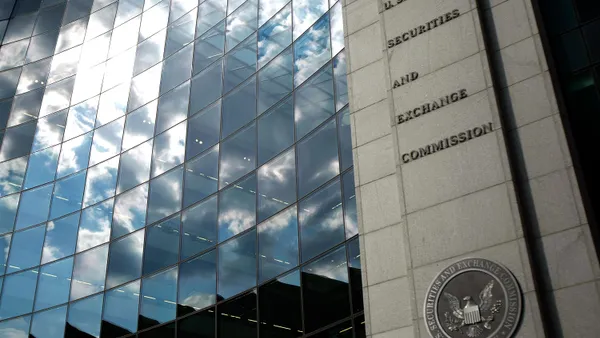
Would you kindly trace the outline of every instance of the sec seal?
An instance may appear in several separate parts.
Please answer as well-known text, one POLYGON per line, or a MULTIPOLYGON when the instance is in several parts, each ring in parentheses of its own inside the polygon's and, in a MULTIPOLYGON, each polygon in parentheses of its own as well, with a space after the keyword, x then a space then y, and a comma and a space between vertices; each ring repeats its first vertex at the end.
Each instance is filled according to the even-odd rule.
POLYGON ((522 308, 522 298, 518 283, 510 271, 500 264, 486 259, 476 258, 467 258, 452 264, 439 273, 432 282, 426 294, 424 305, 424 318, 427 329, 433 338, 458 338, 462 337, 497 338, 509 338, 514 334, 520 320, 522 308))

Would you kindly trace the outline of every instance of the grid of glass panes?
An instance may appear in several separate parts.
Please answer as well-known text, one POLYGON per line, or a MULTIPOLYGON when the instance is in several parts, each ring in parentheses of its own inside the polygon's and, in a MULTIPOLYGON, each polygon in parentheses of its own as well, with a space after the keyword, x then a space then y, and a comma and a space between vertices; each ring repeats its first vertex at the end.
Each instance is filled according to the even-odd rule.
POLYGON ((364 337, 360 271, 345 63, 341 1, 315 0, 10 0, 0 3, 0 246, 5 254, 0 264, 0 336, 9 332, 17 337, 115 337, 135 333, 140 337, 295 337, 309 335, 317 337, 364 337))

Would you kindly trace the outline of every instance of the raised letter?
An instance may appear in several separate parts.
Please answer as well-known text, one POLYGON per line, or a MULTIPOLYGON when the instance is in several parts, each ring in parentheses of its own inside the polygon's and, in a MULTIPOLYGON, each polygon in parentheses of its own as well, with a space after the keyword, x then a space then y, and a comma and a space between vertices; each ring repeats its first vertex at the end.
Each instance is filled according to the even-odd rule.
POLYGON ((388 48, 392 48, 394 45, 394 40, 392 39, 393 40, 388 40, 388 48))
POLYGON ((402 155, 402 159, 403 163, 407 163, 411 161, 410 160, 409 154, 406 153, 402 155))
POLYGON ((452 11, 453 18, 457 18, 460 14, 460 11, 457 9, 456 9, 452 11))
POLYGON ((396 88, 401 86, 401 84, 396 80, 394 80, 393 88, 395 89, 396 88))
POLYGON ((459 92, 461 100, 462 99, 463 99, 467 97, 468 95, 466 89, 461 89, 459 92))
POLYGON ((397 124, 401 124, 405 122, 404 116, 402 115, 398 115, 397 118, 397 124))

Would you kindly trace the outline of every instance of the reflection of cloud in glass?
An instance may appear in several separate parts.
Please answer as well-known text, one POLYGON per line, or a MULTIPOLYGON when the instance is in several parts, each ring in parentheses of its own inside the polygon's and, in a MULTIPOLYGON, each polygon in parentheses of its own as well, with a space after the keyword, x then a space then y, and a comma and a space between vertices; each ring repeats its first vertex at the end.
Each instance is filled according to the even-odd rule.
POLYGON ((27 163, 27 157, 22 157, 6 162, 0 163, 0 196, 6 195, 13 192, 20 190, 23 182, 26 167, 27 163))
POLYGON ((187 125, 187 122, 183 122, 178 125, 161 134, 155 138, 152 171, 152 177, 156 176, 170 169, 183 162, 185 151, 185 141, 187 125))
POLYGON ((112 219, 112 211, 114 200, 112 199, 87 209, 83 210, 79 227, 77 245, 77 252, 82 251, 106 242, 109 240, 110 230, 112 219))
POLYGON ((45 93, 43 98, 39 115, 40 118, 47 115, 57 111, 68 107, 73 89, 75 81, 75 77, 71 77, 58 82, 54 83, 46 87, 45 93))
POLYGON ((6 69, 18 66, 22 64, 29 44, 29 38, 21 41, 15 42, 11 44, 0 46, 0 71, 6 69))
POLYGON ((158 102, 159 101, 155 100, 131 113, 127 117, 122 147, 125 150, 129 149, 151 138, 153 134, 158 102))
POLYGON ((130 83, 126 82, 103 93, 100 97, 96 122, 96 127, 108 123, 125 114, 129 91, 130 83))
POLYGON ((138 30, 140 26, 140 18, 139 16, 118 27, 113 30, 112 38, 109 51, 109 58, 119 54, 124 51, 130 47, 134 46, 137 42, 138 34, 138 30))
POLYGON ((103 126, 95 131, 90 157, 90 166, 103 161, 119 153, 121 149, 121 140, 125 121, 125 117, 121 118, 104 126, 103 126))
POLYGON ((305 267, 303 272, 318 275, 327 278, 348 283, 348 276, 345 249, 346 248, 342 247, 327 255, 319 259, 305 267))
POLYGON ((105 64, 103 63, 94 67, 87 69, 79 71, 76 77, 73 93, 71 100, 71 104, 79 103, 91 97, 100 93, 102 83, 104 76, 105 64))
POLYGON ((325 15, 301 37, 296 41, 294 49, 295 58, 294 69, 294 83, 297 86, 306 80, 311 75, 319 69, 324 63, 328 61, 331 55, 329 33, 329 15, 325 15))
POLYGON ((63 133, 65 129, 65 124, 67 116, 67 110, 65 110, 38 120, 36 133, 33 141, 32 151, 35 151, 56 145, 62 141, 63 133))
POLYGON ((286 6, 288 7, 279 13, 259 30, 258 45, 258 59, 259 65, 263 65, 273 58, 292 42, 290 29, 292 25, 292 18, 290 6, 286 6))
POLYGON ((0 323, 0 336, 4 338, 27 338, 28 336, 30 317, 28 316, 24 316, 19 318, 14 319, 0 323))
POLYGON ((143 226, 145 222, 146 209, 148 192, 148 184, 144 184, 118 197, 114 210, 113 229, 112 237, 114 238, 133 231, 143 226))
POLYGON ((71 292, 70 299, 73 300, 104 290, 104 284, 108 252, 108 245, 104 245, 104 246, 85 252, 76 256, 75 260, 75 264, 73 272, 73 278, 71 282, 71 292))
POLYGON ((151 181, 150 184, 149 210, 147 218, 147 222, 148 224, 170 215, 180 210, 181 209, 183 170, 183 166, 179 167, 151 181))
POLYGON ((299 36, 319 18, 323 14, 328 10, 328 0, 296 0, 293 1, 294 38, 295 39, 299 36))
POLYGON ((162 70, 162 62, 156 65, 137 76, 133 78, 130 93, 130 97, 128 105, 128 110, 131 111, 145 104, 158 97, 162 70))
POLYGON ((342 4, 338 1, 332 8, 330 12, 331 20, 331 27, 332 55, 337 54, 340 50, 344 48, 344 33, 342 11, 342 4))
POLYGON ((150 172, 151 157, 152 151, 153 141, 152 139, 132 149, 121 155, 121 161, 118 188, 117 193, 119 193, 133 187, 138 184, 148 180, 150 172))
POLYGON ((82 43, 84 39, 85 34, 88 20, 88 17, 86 17, 61 27, 60 34, 56 46, 56 52, 61 52, 72 47, 82 43))
POLYGON ((86 180, 86 186, 83 203, 83 207, 99 202, 114 195, 115 191, 119 161, 119 157, 117 156, 94 167, 88 169, 86 180))
POLYGON ((84 43, 79 63, 79 67, 82 69, 91 67, 100 63, 106 60, 107 55, 111 37, 111 31, 90 41, 84 43))
POLYGON ((260 26, 268 20, 284 6, 289 0, 259 0, 259 20, 258 24, 260 26))
POLYGON ((132 75, 136 56, 136 48, 134 47, 119 55, 107 61, 106 73, 102 85, 102 90, 104 91, 117 85, 129 81, 132 75))
POLYGON ((76 73, 78 66, 78 62, 80 58, 82 47, 78 45, 78 47, 68 50, 59 54, 57 54, 53 57, 49 75, 48 80, 50 84, 63 79, 76 73))
POLYGON ((96 116, 99 99, 99 96, 97 96, 70 108, 65 129, 64 140, 68 140, 87 132, 93 129, 96 116))

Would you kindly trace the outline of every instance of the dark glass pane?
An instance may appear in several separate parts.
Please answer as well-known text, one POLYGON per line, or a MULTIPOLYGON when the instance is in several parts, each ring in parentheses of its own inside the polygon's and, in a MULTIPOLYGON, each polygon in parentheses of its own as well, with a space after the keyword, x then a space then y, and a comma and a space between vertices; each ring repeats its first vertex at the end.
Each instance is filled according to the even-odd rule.
POLYGON ((33 120, 38 116, 41 105, 44 92, 44 89, 40 88, 41 89, 34 90, 21 95, 15 96, 13 100, 13 105, 10 118, 8 122, 8 127, 16 126, 25 122, 33 120))
POLYGON ((145 225, 148 194, 148 184, 143 184, 117 197, 115 202, 113 222, 112 227, 111 238, 116 238, 139 229, 145 225))
MULTIPOLYGON (((224 54, 225 30, 225 21, 222 21, 213 28, 204 34, 203 36, 196 40, 194 49, 193 74, 195 75, 204 69, 224 54)), ((205 1, 200 7, 210 3, 210 1, 205 1)))
POLYGON ((353 310, 355 313, 363 310, 364 309, 363 305, 362 288, 361 270, 360 253, 359 240, 360 239, 356 238, 348 242, 347 247, 348 252, 348 256, 349 276, 351 285, 352 299, 353 310))
POLYGON ((78 212, 57 220, 48 222, 46 229, 46 232, 41 263, 44 264, 71 255, 75 253, 78 227, 80 217, 80 213, 78 212))
POLYGON ((127 115, 122 146, 123 150, 127 150, 151 138, 154 133, 158 102, 159 101, 155 100, 127 115))
POLYGON ((288 206, 296 201, 296 182, 295 151, 292 149, 266 164, 261 167, 257 172, 258 182, 258 223, 288 206))
POLYGON ((47 183, 54 180, 58 163, 58 159, 61 147, 59 145, 32 154, 29 159, 29 163, 27 173, 25 179, 24 188, 27 189, 43 184, 47 183))
POLYGON ((347 321, 337 325, 320 332, 316 334, 311 336, 311 338, 353 338, 352 323, 351 321, 347 321))
POLYGON ((83 208, 114 196, 116 188, 118 167, 119 165, 119 155, 94 167, 88 169, 86 181, 86 187, 84 197, 83 208))
POLYGON ((69 258, 46 265, 41 268, 39 278, 35 303, 35 309, 36 311, 67 302, 69 298, 70 280, 71 280, 73 264, 73 257, 69 257, 69 258))
MULTIPOLYGON (((176 19, 176 14, 172 11, 169 20, 170 21, 178 20, 168 27, 166 44, 165 49, 165 55, 170 55, 193 41, 195 32, 197 13, 197 9, 194 8, 192 11, 186 10, 182 18, 176 19)), ((172 4, 174 7, 177 3, 190 5, 194 6, 198 4, 194 1, 179 1, 181 2, 174 1, 172 4)))
MULTIPOLYGON (((8 235, 1 236, 0 239, 0 248, 1 252, 0 257, 0 275, 4 275, 8 258, 9 253, 12 234, 6 234, 8 235)), ((1 287, 1 283, 0 281, 0 285, 1 287)))
POLYGON ((176 126, 157 136, 155 138, 152 160, 152 177, 155 177, 171 169, 180 164, 184 161, 187 122, 182 122, 176 126))
MULTIPOLYGON (((0 234, 8 232, 13 230, 14 222, 16 217, 17 211, 17 207, 19 202, 20 196, 19 194, 13 194, 13 195, 0 198, 0 234)), ((3 271, 3 267, 0 271, 0 275, 3 271)))
POLYGON ((230 10, 233 9, 230 2, 228 12, 232 14, 227 17, 226 51, 231 50, 250 35, 256 31, 257 27, 257 0, 250 0, 252 1, 247 1, 238 8, 235 12, 231 13, 230 10))
MULTIPOLYGON (((95 248, 75 256, 75 261, 73 271, 73 278, 71 282, 71 287, 70 300, 72 301, 104 290, 104 286, 108 254, 108 245, 103 245, 103 246, 95 248)), ((101 297, 99 302, 102 303, 101 297)), ((98 320, 98 327, 99 325, 99 318, 98 320)))
POLYGON ((36 133, 35 134, 32 148, 32 152, 58 144, 62 141, 65 128, 65 124, 67 117, 67 109, 38 120, 36 133))
POLYGON ((328 65, 304 84, 301 88, 296 91, 295 97, 294 108, 295 113, 297 140, 303 137, 328 118, 333 115, 335 111, 334 106, 333 83, 332 68, 328 65))
POLYGON ((590 24, 583 27, 584 38, 588 47, 589 53, 590 53, 591 61, 594 62, 600 61, 600 39, 597 38, 600 36, 600 20, 596 20, 596 21, 590 24))
POLYGON ((185 172, 184 207, 186 207, 204 198, 217 191, 218 175, 218 166, 219 146, 217 145, 207 152, 199 156, 185 165, 185 172))
POLYGON ((581 21, 587 21, 596 18, 600 17, 600 5, 596 1, 582 0, 574 0, 575 3, 578 10, 581 21))
POLYGON ((216 100, 221 96, 222 86, 222 61, 217 62, 192 78, 192 84, 190 98, 190 113, 193 114, 203 109, 216 100))
POLYGON ((164 61, 162 79, 160 89, 160 93, 161 95, 174 88, 191 77, 191 73, 193 53, 193 46, 190 44, 177 52, 164 61))
POLYGON ((181 316, 214 304, 217 300, 216 293, 216 251, 214 250, 181 264, 179 270, 178 316, 181 316))
POLYGON ((63 24, 69 23, 77 19, 87 15, 90 13, 94 0, 70 0, 67 5, 66 12, 63 19, 63 24))
POLYGON ((190 118, 188 122, 189 131, 188 132, 186 146, 186 159, 189 159, 204 151, 214 145, 219 141, 220 128, 221 102, 219 101, 202 112, 190 118))
POLYGON ((587 53, 580 30, 575 30, 560 36, 560 38, 554 39, 555 43, 555 53, 559 69, 564 73, 570 73, 586 66, 589 64, 587 53))
POLYGON ((365 318, 364 315, 360 315, 354 319, 354 324, 355 338, 366 338, 365 318))
POLYGON ((36 13, 32 15, 20 16, 16 18, 10 20, 3 39, 2 42, 5 45, 9 43, 30 37, 32 33, 33 29, 37 17, 36 13))
POLYGON ((65 7, 65 4, 59 4, 59 5, 51 7, 46 8, 41 11, 37 19, 33 33, 36 35, 47 31, 51 31, 56 30, 60 27, 65 7))
POLYGON ((246 230, 255 225, 256 219, 256 176, 252 175, 244 180, 222 191, 219 197, 219 242, 222 242, 233 236, 246 230))
POLYGON ((102 327, 102 337, 112 338, 117 337, 137 331, 138 310, 139 304, 140 281, 138 280, 133 282, 112 290, 106 292, 104 300, 104 305, 102 327))
POLYGON ((342 206, 342 198, 340 188, 340 183, 338 179, 317 191, 299 203, 299 220, 300 224, 302 261, 304 262, 323 252, 344 240, 345 236, 342 206))
POLYGON ((150 175, 151 159, 153 140, 150 140, 126 152, 121 155, 117 193, 120 193, 138 185, 139 184, 148 180, 150 175))
POLYGON ((46 221, 48 218, 48 212, 53 188, 53 184, 48 184, 48 185, 32 189, 22 193, 17 218, 16 229, 20 229, 46 221))
POLYGON ((87 167, 88 163, 92 140, 92 131, 79 137, 73 139, 62 144, 61 154, 59 158, 59 163, 57 171, 57 178, 60 178, 80 170, 87 167))
POLYGON ((63 337, 64 335, 66 321, 67 307, 66 305, 61 307, 37 313, 33 316, 30 333, 29 337, 42 338, 48 338, 63 337))
POLYGON ((79 252, 104 243, 108 241, 110 237, 110 233, 113 211, 114 199, 111 199, 86 209, 82 211, 78 234, 77 245, 76 251, 79 252))
POLYGON ((59 31, 49 31, 49 32, 38 35, 32 38, 27 51, 26 60, 28 62, 32 62, 40 60, 53 55, 57 41, 59 31))
POLYGON ((12 17, 23 15, 37 11, 40 7, 40 2, 41 4, 42 0, 20 0, 16 2, 16 3, 12 13, 12 17))
POLYGON ((222 138, 225 138, 235 131, 249 122, 256 117, 256 84, 254 76, 253 78, 233 91, 223 98, 222 125, 222 138))
POLYGON ((215 338, 215 317, 214 308, 193 315, 180 320, 177 325, 177 338, 215 338))
POLYGON ((292 59, 291 48, 285 51, 260 71, 259 76, 258 113, 261 114, 292 91, 293 87, 292 66, 292 59))
POLYGON ((7 195, 21 190, 25 174, 25 170, 27 165, 27 157, 23 157, 0 163, 0 182, 4 182, 0 186, 0 196, 7 195))
POLYGON ((150 330, 138 334, 138 338, 171 338, 175 337, 175 323, 170 323, 163 326, 157 327, 150 330))
MULTIPOLYGON (((327 62, 331 57, 329 14, 325 14, 303 35, 294 43, 294 83, 297 87, 306 80, 327 62)), ((296 28, 302 26, 295 24, 294 35, 296 37, 296 28)), ((294 7, 294 16, 296 16, 296 10, 294 7)))
MULTIPOLYGON (((12 105, 12 99, 8 100, 7 100, 0 102, 0 130, 5 129, 7 124, 10 113, 10 112, 12 105)), ((0 138, 0 146, 2 142, 0 138)))
POLYGON ((338 120, 338 137, 340 144, 341 167, 341 171, 344 171, 353 165, 351 132, 350 113, 349 108, 347 108, 340 112, 337 118, 338 120))
POLYGON ((0 71, 11 68, 20 66, 24 64, 27 48, 29 44, 29 39, 25 39, 27 40, 23 40, 0 46, 0 71))
POLYGON ((156 134, 160 133, 169 128, 182 121, 187 117, 188 113, 190 86, 190 82, 187 81, 161 97, 158 101, 158 111, 156 121, 156 134))
POLYGON ((208 0, 200 4, 198 8, 198 17, 196 25, 196 36, 200 36, 210 29, 212 27, 225 18, 226 12, 227 0, 208 0))
POLYGON ((336 250, 303 268, 302 273, 304 318, 306 331, 311 332, 326 325, 346 317, 350 315, 350 308, 348 286, 348 278, 345 247, 343 246, 336 250))
POLYGON ((258 120, 258 164, 261 165, 294 143, 294 116, 292 102, 292 95, 269 112, 261 116, 258 120))
POLYGON ((347 239, 357 234, 358 234, 357 210, 356 205, 356 200, 354 178, 354 174, 353 170, 352 170, 345 173, 342 178, 343 189, 344 219, 346 234, 347 239))
POLYGON ((278 338, 297 337, 302 335, 301 300, 300 274, 297 270, 287 275, 279 278, 272 282, 260 287, 259 292, 260 332, 260 337, 267 338, 278 338))
POLYGON ((346 56, 345 52, 341 52, 333 61, 333 68, 335 84, 335 91, 336 111, 339 110, 349 103, 349 99, 348 98, 347 73, 346 56))
POLYGON ((0 161, 5 161, 26 155, 30 152, 36 127, 36 121, 26 123, 15 127, 6 129, 0 151, 0 161))
POLYGON ((31 312, 33 308, 34 297, 36 289, 38 270, 33 268, 32 270, 24 271, 4 277, 2 296, 0 303, 0 318, 4 319, 20 315, 31 312))
POLYGON ((214 196, 186 210, 182 214, 182 243, 181 258, 184 259, 192 256, 215 245, 217 235, 216 231, 217 227, 217 197, 214 196))
MULTIPOLYGON (((219 246, 218 279, 217 300, 226 299, 255 286, 257 274, 256 269, 256 231, 252 230, 241 236, 231 240, 219 246)), ((227 334, 222 337, 229 337, 227 334)))
POLYGON ((99 97, 95 97, 82 103, 72 106, 69 110, 66 126, 65 125, 64 139, 69 140, 75 137, 91 131, 94 127, 94 123, 96 118, 99 99, 99 97))
POLYGON ((228 92, 251 76, 256 71, 257 53, 257 49, 256 34, 253 34, 236 48, 227 54, 225 58, 224 92, 228 92))
POLYGON ((19 81, 19 76, 21 75, 21 71, 20 67, 15 69, 10 70, 0 73, 0 99, 8 98, 14 95, 17 89, 17 84, 19 81))
POLYGON ((144 251, 144 255, 143 274, 145 275, 153 273, 167 266, 174 264, 178 261, 179 253, 179 243, 180 215, 178 214, 153 226, 147 228, 147 234, 144 251))
POLYGON ((175 319, 176 311, 177 285, 177 266, 170 269, 149 277, 144 278, 142 282, 142 292, 141 305, 139 321, 139 330, 175 319))
POLYGON ((83 171, 79 173, 68 177, 60 181, 57 181, 54 188, 50 213, 50 219, 54 219, 75 211, 81 209, 82 205, 82 200, 85 181, 85 173, 87 172, 83 171))
POLYGON ((8 261, 8 268, 6 272, 10 273, 30 268, 39 265, 44 240, 45 226, 43 225, 14 233, 12 241, 10 253, 8 261))
MULTIPOLYGON (((17 94, 25 93, 25 92, 36 89, 41 88, 45 85, 49 74, 51 62, 51 58, 49 58, 33 63, 31 63, 23 67, 23 68, 17 89, 17 94)), ((5 73, 14 72, 18 70, 12 70, 5 73)))
POLYGON ((332 120, 307 138, 299 143, 297 147, 298 159, 298 173, 299 195, 300 197, 305 195, 330 179, 334 177, 339 173, 338 160, 337 137, 335 122, 332 120))
POLYGON ((183 166, 177 168, 157 178, 153 179, 150 183, 150 190, 148 212, 146 224, 150 224, 173 214, 181 209, 182 204, 183 166))
POLYGON ((140 277, 142 268, 142 257, 144 245, 144 231, 143 229, 116 241, 110 243, 109 256, 109 262, 107 272, 106 288, 111 288, 123 284, 140 277))
MULTIPOLYGON (((275 15, 272 19, 259 29, 258 34, 258 53, 259 67, 263 66, 272 59, 284 49, 292 43, 292 23, 291 2, 288 6, 275 15)), ((291 72, 291 59, 290 61, 289 68, 291 72)))
POLYGON ((243 129, 221 143, 221 152, 219 182, 219 186, 223 187, 233 182, 253 170, 256 166, 256 128, 255 123, 243 129))
POLYGON ((257 299, 256 290, 251 292, 216 307, 218 311, 217 318, 218 324, 217 337, 222 338, 236 337, 237 338, 257 338, 257 299))
POLYGON ((70 304, 68 312, 68 318, 65 330, 65 338, 94 337, 98 337, 100 333, 103 299, 103 295, 101 294, 70 304))

